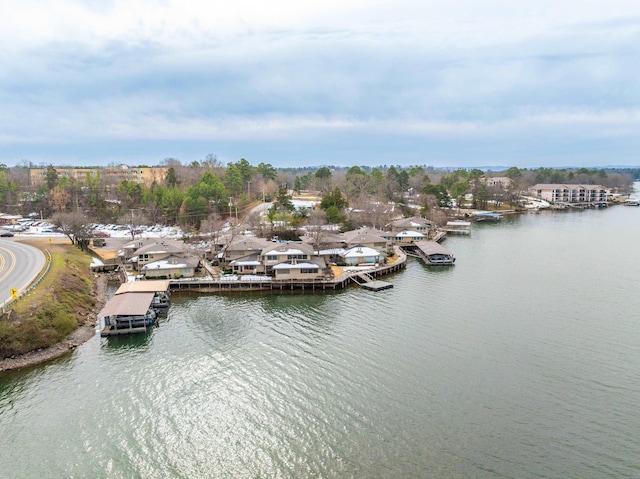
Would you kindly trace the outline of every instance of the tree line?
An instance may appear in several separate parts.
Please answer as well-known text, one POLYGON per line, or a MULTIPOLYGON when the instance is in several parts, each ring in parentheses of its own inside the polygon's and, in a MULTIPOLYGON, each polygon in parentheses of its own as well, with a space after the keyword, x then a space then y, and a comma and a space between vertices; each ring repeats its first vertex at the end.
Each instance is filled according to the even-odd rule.
POLYGON ((640 177, 638 169, 613 170, 580 168, 572 169, 537 168, 533 169, 510 168, 505 171, 495 172, 476 169, 440 169, 424 165, 405 167, 384 165, 377 167, 354 166, 350 167, 324 166, 312 168, 278 168, 266 163, 252 164, 245 159, 223 164, 212 154, 202 160, 184 164, 177 159, 168 158, 159 164, 167 168, 166 176, 162 180, 146 185, 124 180, 112 185, 98 173, 89 174, 81 181, 59 175, 54 165, 47 165, 44 185, 35 188, 30 185, 29 170, 33 165, 0 166, 0 202, 3 212, 49 218, 59 215, 80 214, 85 222, 128 225, 163 224, 180 226, 184 231, 203 232, 212 231, 225 221, 246 217, 251 208, 260 202, 273 203, 266 216, 272 227, 284 221, 298 225, 307 222, 326 222, 342 224, 345 228, 364 225, 381 227, 394 216, 416 214, 417 206, 421 215, 437 222, 445 221, 443 209, 451 206, 481 208, 518 205, 524 190, 536 183, 569 183, 598 184, 627 193, 631 191, 633 179, 640 177), (317 199, 317 212, 293 207, 291 196, 306 193, 317 199), (510 181, 490 181, 502 177, 510 181))

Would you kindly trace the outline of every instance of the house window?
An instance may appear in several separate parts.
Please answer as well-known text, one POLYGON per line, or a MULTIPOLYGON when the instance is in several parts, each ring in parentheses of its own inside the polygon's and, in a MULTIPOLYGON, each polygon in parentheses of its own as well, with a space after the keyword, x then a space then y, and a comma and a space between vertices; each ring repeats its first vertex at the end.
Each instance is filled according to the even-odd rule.
POLYGON ((290 269, 282 269, 278 270, 278 275, 286 275, 290 274, 290 269))
POLYGON ((312 274, 317 273, 317 268, 302 268, 301 271, 302 274, 312 274))
POLYGON ((305 260, 303 259, 307 259, 307 255, 303 254, 290 254, 292 255, 288 255, 288 260, 300 259, 305 260))
POLYGON ((276 261, 278 260, 278 256, 276 255, 267 255, 267 261, 276 261))

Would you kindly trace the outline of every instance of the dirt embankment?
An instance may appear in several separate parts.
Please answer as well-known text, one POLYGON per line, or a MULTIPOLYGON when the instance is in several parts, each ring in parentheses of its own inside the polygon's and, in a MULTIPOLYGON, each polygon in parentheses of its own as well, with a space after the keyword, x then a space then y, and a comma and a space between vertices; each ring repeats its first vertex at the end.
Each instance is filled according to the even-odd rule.
MULTIPOLYGON (((82 325, 70 334, 62 341, 47 348, 41 349, 17 356, 0 360, 0 371, 18 369, 42 363, 61 356, 77 347, 92 338, 96 332, 96 320, 98 312, 102 309, 106 302, 107 298, 107 281, 106 277, 100 275, 95 277, 95 292, 97 300, 94 309, 93 314, 78 317, 78 322, 82 325)), ((39 247, 38 243, 29 241, 30 244, 39 247)), ((50 244, 48 243, 40 249, 46 249, 50 244)))

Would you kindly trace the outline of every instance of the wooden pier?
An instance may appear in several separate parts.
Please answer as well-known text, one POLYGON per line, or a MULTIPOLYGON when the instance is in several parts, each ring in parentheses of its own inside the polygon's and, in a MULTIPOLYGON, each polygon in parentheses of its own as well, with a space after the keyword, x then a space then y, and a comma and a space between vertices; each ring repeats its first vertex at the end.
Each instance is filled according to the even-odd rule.
MULTIPOLYGON (((174 292, 215 293, 238 292, 273 292, 298 290, 299 291, 334 291, 344 289, 352 283, 362 284, 353 278, 361 272, 355 271, 348 271, 335 278, 303 280, 299 279, 279 280, 267 277, 263 280, 257 279, 244 280, 240 279, 232 280, 209 279, 181 281, 170 281, 169 289, 174 292)), ((400 257, 392 264, 386 264, 374 269, 366 270, 367 275, 371 276, 373 282, 376 278, 394 273, 406 268, 406 255, 398 249, 400 257)))
POLYGON ((374 279, 368 272, 359 272, 351 277, 354 282, 364 288, 373 291, 379 291, 392 288, 394 286, 390 283, 374 279))

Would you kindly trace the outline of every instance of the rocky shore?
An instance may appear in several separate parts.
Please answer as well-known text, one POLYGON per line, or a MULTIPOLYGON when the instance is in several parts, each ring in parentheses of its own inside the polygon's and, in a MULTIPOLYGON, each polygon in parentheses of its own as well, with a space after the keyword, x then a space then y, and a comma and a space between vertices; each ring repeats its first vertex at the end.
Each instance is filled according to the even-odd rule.
POLYGON ((36 365, 59 357, 70 352, 93 337, 96 332, 96 318, 98 313, 103 307, 106 302, 107 296, 107 279, 103 276, 98 276, 95 278, 97 303, 92 314, 77 319, 82 322, 81 326, 68 336, 65 340, 45 349, 36 350, 22 355, 0 360, 0 371, 14 370, 36 365))

